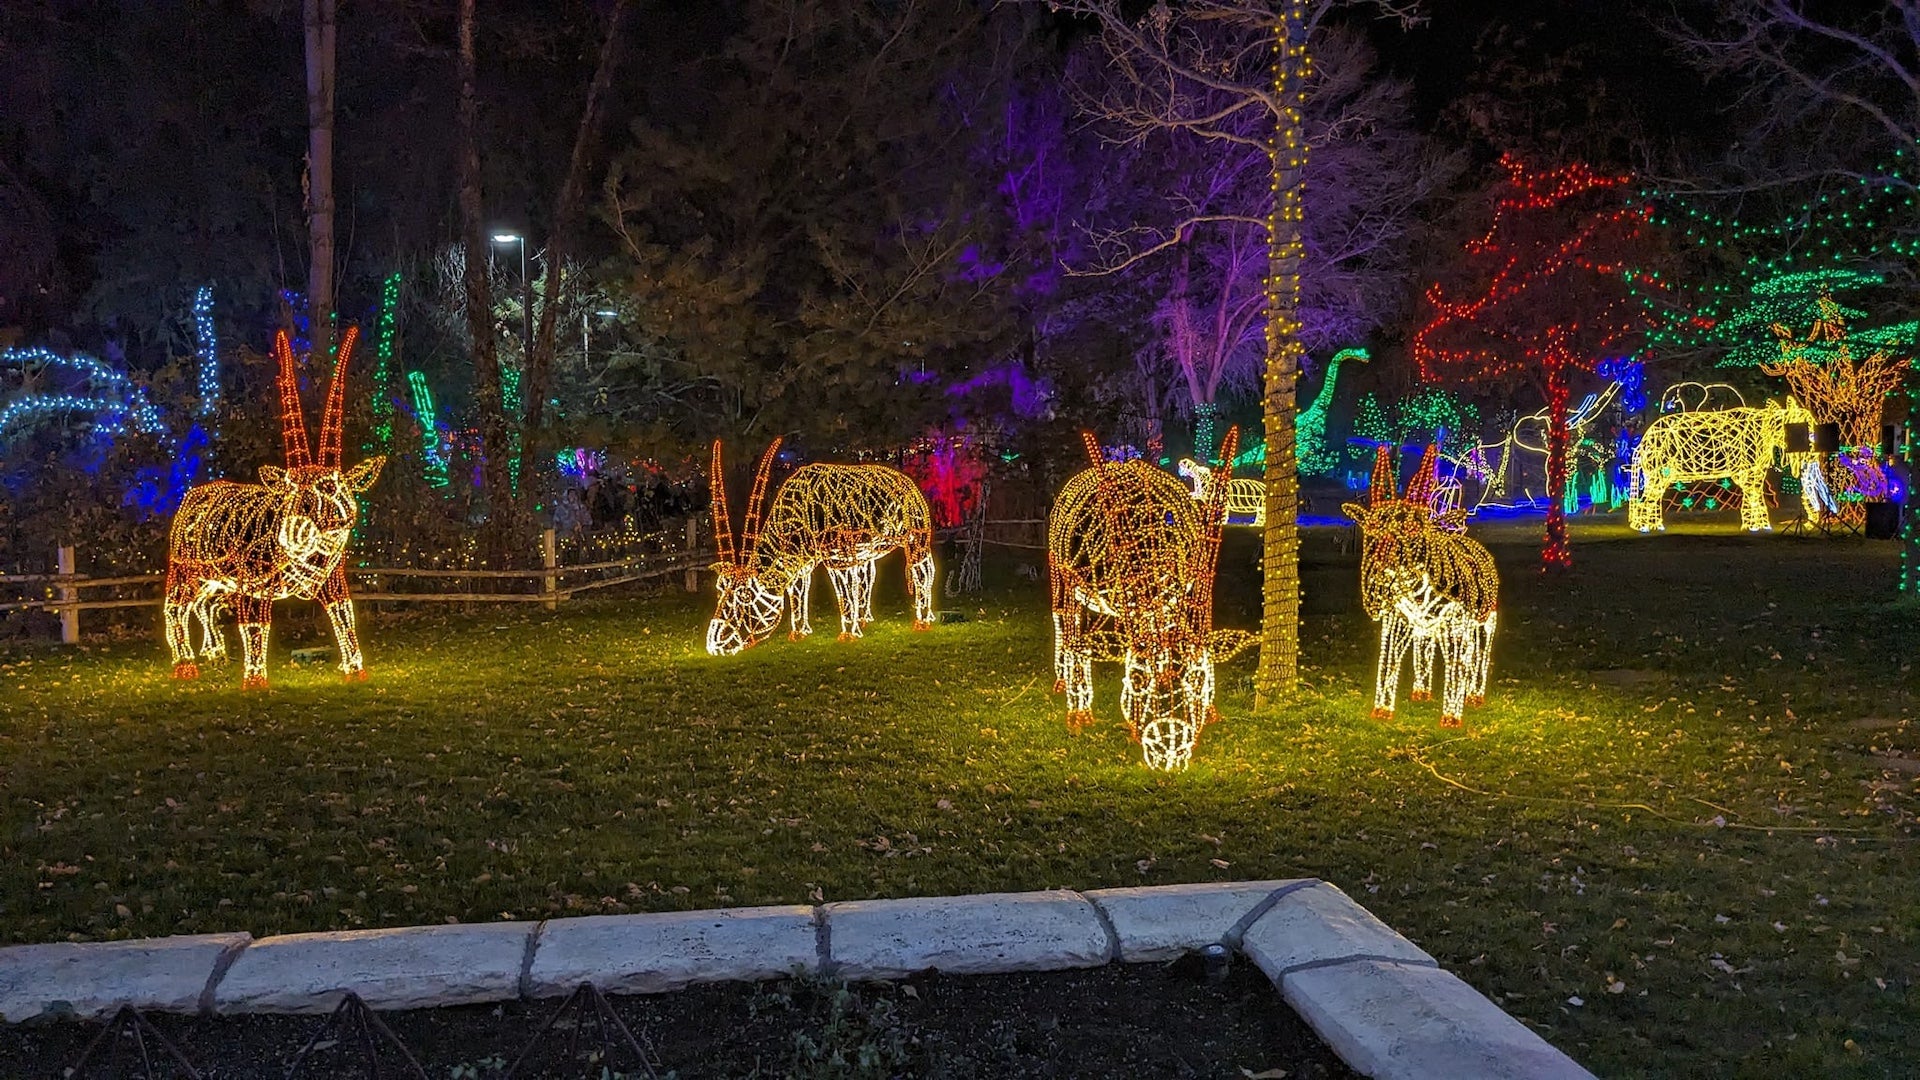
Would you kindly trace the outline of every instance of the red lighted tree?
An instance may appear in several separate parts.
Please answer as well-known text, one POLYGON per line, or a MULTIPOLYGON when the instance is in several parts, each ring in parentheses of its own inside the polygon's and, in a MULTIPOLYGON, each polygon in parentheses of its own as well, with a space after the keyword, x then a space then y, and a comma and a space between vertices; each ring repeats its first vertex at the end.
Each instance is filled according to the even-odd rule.
POLYGON ((1631 282, 1646 290, 1659 288, 1658 276, 1643 271, 1645 208, 1624 203, 1622 189, 1629 177, 1599 173, 1579 161, 1557 169, 1535 170, 1509 154, 1500 159, 1505 176, 1492 190, 1492 219, 1487 232, 1465 244, 1460 281, 1452 288, 1436 282, 1425 293, 1426 324, 1415 334, 1414 353, 1425 380, 1483 382, 1523 379, 1544 393, 1549 410, 1548 509, 1543 555, 1545 570, 1571 566, 1563 501, 1566 484, 1570 381, 1576 371, 1591 371, 1604 357, 1625 351, 1641 327, 1644 307, 1628 289, 1631 282))

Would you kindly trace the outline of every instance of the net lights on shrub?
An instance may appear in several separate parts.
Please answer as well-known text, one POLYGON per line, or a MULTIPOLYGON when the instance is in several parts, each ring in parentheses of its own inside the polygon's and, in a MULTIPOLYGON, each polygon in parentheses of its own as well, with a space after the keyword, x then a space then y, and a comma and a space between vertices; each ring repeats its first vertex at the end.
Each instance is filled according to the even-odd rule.
POLYGON ((37 415, 74 412, 95 414, 95 430, 108 435, 121 435, 130 428, 137 433, 159 436, 163 442, 170 441, 169 431, 143 388, 133 383, 129 377, 94 358, 82 355, 62 356, 41 348, 0 348, 0 367, 17 365, 24 374, 36 374, 40 379, 60 369, 68 369, 86 385, 86 393, 30 393, 15 398, 0 407, 0 435, 37 415))
MULTIPOLYGON (((1082 434, 1092 466, 1067 480, 1050 511, 1048 547, 1055 637, 1055 691, 1066 693, 1069 726, 1077 730, 1092 721, 1092 662, 1118 660, 1123 664, 1121 711, 1150 768, 1174 770, 1187 767, 1202 727, 1214 719, 1214 668, 1252 643, 1252 635, 1239 631, 1212 631, 1213 586, 1228 495, 1226 466, 1202 471, 1203 497, 1198 501, 1170 475, 1141 460, 1107 463, 1092 434, 1082 434)), ((1240 436, 1236 426, 1228 430, 1220 454, 1231 462, 1240 436)))
POLYGON ((1434 514, 1437 448, 1429 445, 1403 496, 1397 495, 1393 453, 1387 446, 1377 449, 1367 507, 1346 503, 1342 510, 1358 524, 1362 534, 1361 591, 1363 607, 1382 626, 1373 717, 1384 720, 1393 717, 1402 664, 1410 648, 1413 655, 1413 701, 1430 698, 1435 655, 1445 659, 1445 687, 1441 727, 1460 726, 1465 706, 1483 704, 1497 615, 1498 570, 1487 548, 1464 534, 1464 512, 1456 509, 1434 514))
POLYGON ((243 653, 243 689, 266 689, 264 668, 273 601, 287 598, 318 599, 328 616, 339 648, 339 668, 348 680, 366 678, 342 558, 358 514, 355 496, 370 489, 386 459, 375 456, 343 472, 341 466, 346 373, 358 330, 350 326, 340 340, 328 392, 316 460, 307 435, 292 347, 284 330, 275 336, 274 348, 286 466, 261 466, 261 485, 219 481, 190 488, 171 525, 163 614, 175 679, 192 679, 199 675, 191 633, 195 618, 201 625, 201 658, 225 659, 225 638, 216 621, 228 603, 236 612, 243 653))
POLYGON ((872 593, 876 562, 897 548, 905 554, 908 584, 914 608, 914 630, 926 630, 933 619, 934 566, 930 506, 913 481, 901 471, 882 465, 807 464, 787 477, 762 515, 765 492, 781 440, 776 438, 759 461, 746 507, 739 549, 735 549, 725 494, 721 441, 714 441, 709 479, 718 558, 714 565, 720 597, 706 637, 709 655, 730 655, 763 641, 778 623, 783 607, 789 612, 791 640, 810 634, 809 594, 815 568, 825 566, 840 609, 840 641, 855 639, 872 620, 872 593))

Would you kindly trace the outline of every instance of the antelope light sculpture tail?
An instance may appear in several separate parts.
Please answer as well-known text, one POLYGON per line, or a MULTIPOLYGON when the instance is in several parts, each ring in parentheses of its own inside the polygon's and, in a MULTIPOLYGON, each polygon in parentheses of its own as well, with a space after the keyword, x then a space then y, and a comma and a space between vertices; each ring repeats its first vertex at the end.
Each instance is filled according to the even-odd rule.
POLYGON ((1441 727, 1460 726, 1465 705, 1483 705, 1496 618, 1498 572, 1491 555, 1482 544, 1464 535, 1464 512, 1456 508, 1435 513, 1433 501, 1437 447, 1429 446, 1403 497, 1397 494, 1391 449, 1378 448, 1367 507, 1347 503, 1342 510, 1359 525, 1362 535, 1361 590, 1364 610, 1382 625, 1373 717, 1392 718, 1403 661, 1410 646, 1413 652, 1413 701, 1430 698, 1435 652, 1445 650, 1445 690, 1441 727))
POLYGON ((914 630, 927 630, 933 617, 934 569, 930 506, 913 481, 900 471, 881 465, 808 464, 795 471, 780 487, 762 519, 762 505, 770 471, 781 440, 775 439, 759 462, 748 501, 739 550, 735 551, 724 492, 721 442, 713 443, 710 479, 718 560, 714 565, 720 597, 706 637, 710 655, 731 655, 762 641, 777 626, 783 606, 790 612, 790 639, 810 634, 809 595, 814 568, 825 565, 840 608, 840 641, 855 639, 871 620, 875 562, 897 548, 905 553, 908 583, 914 601, 914 630))
MULTIPOLYGON (((1055 632, 1056 692, 1066 692, 1070 728, 1091 723, 1092 663, 1097 659, 1123 662, 1122 712, 1149 768, 1172 770, 1188 766, 1202 726, 1214 719, 1214 664, 1228 659, 1253 641, 1244 631, 1212 631, 1212 591, 1228 496, 1228 468, 1213 469, 1202 477, 1203 498, 1197 501, 1177 479, 1139 460, 1109 465, 1090 433, 1084 436, 1093 466, 1067 480, 1049 515, 1049 559, 1055 632)), ((1239 429, 1231 428, 1224 441, 1223 460, 1232 461, 1239 429)))
POLYGON ((284 330, 274 342, 286 466, 261 466, 259 485, 217 481, 188 490, 171 524, 163 614, 175 679, 192 679, 200 675, 190 637, 195 618, 202 628, 201 658, 225 659, 226 641, 217 623, 220 608, 230 603, 236 612, 243 652, 243 689, 266 689, 264 668, 273 601, 288 598, 316 599, 324 606, 339 646, 339 669, 349 681, 366 679, 342 558, 358 513, 355 496, 373 486, 385 459, 377 456, 341 471, 343 410, 346 374, 358 327, 349 327, 341 339, 327 396, 317 462, 307 436, 291 346, 284 330))

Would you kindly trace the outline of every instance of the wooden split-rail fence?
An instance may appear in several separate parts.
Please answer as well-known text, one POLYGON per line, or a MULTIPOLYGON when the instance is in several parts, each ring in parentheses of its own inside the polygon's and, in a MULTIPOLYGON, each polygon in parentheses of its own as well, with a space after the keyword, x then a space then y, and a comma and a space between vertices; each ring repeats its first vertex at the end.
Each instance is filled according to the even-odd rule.
MULTIPOLYGON (((587 563, 561 564, 556 531, 543 531, 541 567, 508 570, 349 566, 346 572, 356 583, 353 599, 364 602, 452 603, 535 602, 554 610, 560 603, 593 590, 679 575, 687 592, 699 590, 699 572, 713 560, 713 551, 700 549, 696 519, 688 519, 683 549, 587 563), (469 591, 393 591, 393 582, 413 579, 437 582, 465 581, 469 591), (511 591, 504 586, 513 581, 534 583, 531 590, 511 591)), ((0 601, 0 612, 38 609, 58 613, 63 643, 79 642, 82 612, 161 605, 164 573, 95 577, 76 573, 76 548, 66 544, 57 549, 55 572, 48 574, 0 574, 0 585, 48 595, 0 601), (145 595, 89 598, 86 594, 105 589, 140 592, 145 595)))
MULTIPOLYGON (((541 567, 509 570, 388 567, 349 567, 347 572, 356 584, 353 599, 364 602, 451 603, 535 602, 554 610, 560 603, 593 590, 680 575, 686 592, 699 591, 699 574, 716 556, 711 549, 701 549, 697 518, 687 520, 683 549, 587 563, 561 564, 556 531, 544 530, 541 567), (392 591, 392 582, 410 580, 468 582, 468 591, 392 591), (515 581, 535 583, 532 590, 507 591, 504 584, 515 581)), ((59 615, 61 641, 70 644, 79 642, 83 612, 161 605, 163 572, 96 577, 76 573, 76 547, 59 546, 54 573, 0 574, 0 586, 44 596, 0 600, 0 613, 19 610, 47 610, 59 615), (89 598, 88 594, 102 590, 139 591, 143 595, 89 598)), ((1012 518, 981 521, 976 541, 989 546, 1031 552, 1038 559, 1046 549, 1045 518, 1012 518)), ((940 530, 941 538, 965 543, 965 527, 940 530)))

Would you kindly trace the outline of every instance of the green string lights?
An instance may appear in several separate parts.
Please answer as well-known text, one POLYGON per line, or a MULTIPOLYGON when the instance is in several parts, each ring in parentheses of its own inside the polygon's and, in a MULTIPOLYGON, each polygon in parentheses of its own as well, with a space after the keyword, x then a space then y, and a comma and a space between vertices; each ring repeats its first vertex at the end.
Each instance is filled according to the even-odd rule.
POLYGON ((424 476, 430 487, 445 488, 450 482, 448 454, 438 427, 433 398, 422 371, 410 371, 407 376, 415 413, 421 428, 423 444, 424 476))
POLYGON ((394 406, 392 384, 397 332, 397 311, 402 274, 395 272, 384 279, 380 306, 376 324, 376 363, 373 375, 374 391, 372 402, 373 426, 378 449, 385 453, 392 445, 394 406))
POLYGON ((1708 349, 1726 352, 1722 366, 1754 366, 1772 357, 1776 347, 1766 328, 1770 322, 1805 325, 1821 292, 1836 293, 1885 282, 1882 275, 1851 269, 1860 265, 1920 257, 1920 239, 1900 235, 1898 228, 1914 221, 1917 181, 1906 174, 1914 156, 1900 151, 1892 164, 1805 202, 1778 221, 1764 225, 1715 214, 1692 204, 1686 194, 1645 187, 1637 196, 1651 211, 1650 221, 1699 251, 1751 251, 1732 280, 1697 285, 1698 306, 1676 315, 1661 307, 1657 293, 1634 286, 1650 314, 1649 347, 1658 353, 1708 349))

